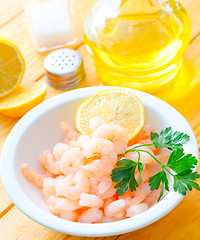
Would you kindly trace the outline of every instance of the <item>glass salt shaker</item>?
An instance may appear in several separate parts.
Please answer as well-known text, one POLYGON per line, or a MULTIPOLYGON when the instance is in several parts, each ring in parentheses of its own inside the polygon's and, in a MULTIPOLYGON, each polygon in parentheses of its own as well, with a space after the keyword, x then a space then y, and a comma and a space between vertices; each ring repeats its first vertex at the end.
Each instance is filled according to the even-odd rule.
POLYGON ((33 45, 36 50, 41 52, 60 47, 75 45, 76 41, 75 24, 74 25, 72 10, 72 5, 71 0, 24 0, 24 4, 25 8, 28 25, 30 34, 32 39, 33 45))

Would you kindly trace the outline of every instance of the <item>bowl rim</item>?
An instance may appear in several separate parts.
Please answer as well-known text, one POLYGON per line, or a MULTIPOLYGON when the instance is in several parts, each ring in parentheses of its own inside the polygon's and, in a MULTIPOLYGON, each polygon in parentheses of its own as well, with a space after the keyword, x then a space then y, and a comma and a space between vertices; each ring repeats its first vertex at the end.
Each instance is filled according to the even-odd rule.
POLYGON ((190 134, 193 147, 191 153, 198 158, 199 154, 197 141, 192 129, 189 124, 181 114, 171 106, 158 98, 147 93, 132 89, 120 87, 106 86, 97 86, 95 87, 89 87, 72 90, 53 97, 43 102, 30 111, 19 120, 8 135, 3 147, 1 157, 1 176, 4 187, 10 199, 17 207, 21 211, 28 217, 42 225, 60 232, 66 233, 71 235, 93 237, 101 237, 122 234, 142 228, 158 220, 168 213, 181 202, 184 197, 171 189, 165 197, 158 203, 144 212, 134 217, 114 222, 108 223, 91 224, 68 221, 57 217, 41 209, 30 200, 22 190, 17 180, 14 167, 14 159, 9 158, 9 155, 12 155, 12 151, 20 138, 23 136, 23 132, 41 115, 64 103, 70 102, 79 98, 94 96, 98 92, 108 89, 123 89, 133 93, 144 101, 144 99, 151 100, 152 103, 167 109, 172 113, 173 120, 177 120, 186 127, 190 134), (14 145, 10 148, 10 142, 14 145))

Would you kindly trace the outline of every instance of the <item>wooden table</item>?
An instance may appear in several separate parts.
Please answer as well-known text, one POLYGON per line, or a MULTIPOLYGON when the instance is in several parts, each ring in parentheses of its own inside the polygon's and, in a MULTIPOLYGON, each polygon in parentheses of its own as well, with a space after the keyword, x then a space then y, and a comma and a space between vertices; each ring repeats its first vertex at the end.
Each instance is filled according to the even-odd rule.
MULTIPOLYGON (((153 224, 140 230, 123 235, 104 238, 85 238, 66 235, 44 227, 32 221, 17 209, 8 197, 1 183, 0 184, 0 240, 48 240, 52 239, 59 240, 107 239, 105 240, 117 239, 121 240, 130 239, 138 240, 142 239, 155 240, 155 239, 162 240, 188 240, 200 240, 200 193, 196 191, 190 192, 178 206, 165 217, 153 224)), ((200 0, 180 0, 189 13, 192 25, 192 36, 190 45, 184 57, 187 70, 187 74, 184 74, 183 79, 179 79, 175 85, 166 92, 156 95, 168 102, 184 115, 191 125, 195 133, 200 147, 200 0), (185 84, 182 90, 178 87, 185 84)), ((47 53, 38 53, 33 50, 29 35, 27 29, 25 16, 21 2, 18 0, 0 0, 0 34, 10 38, 18 45, 24 56, 26 63, 26 71, 22 83, 25 84, 37 81, 44 81, 44 74, 43 61, 47 53)), ((75 16, 77 26, 78 42, 75 48, 83 55, 86 73, 86 77, 80 87, 100 85, 102 84, 97 76, 93 62, 83 44, 83 22, 89 10, 96 0, 73 0, 75 16)), ((11 118, 0 115, 0 152, 7 136, 12 128, 19 119, 11 118)), ((62 92, 48 86, 47 99, 62 92)))

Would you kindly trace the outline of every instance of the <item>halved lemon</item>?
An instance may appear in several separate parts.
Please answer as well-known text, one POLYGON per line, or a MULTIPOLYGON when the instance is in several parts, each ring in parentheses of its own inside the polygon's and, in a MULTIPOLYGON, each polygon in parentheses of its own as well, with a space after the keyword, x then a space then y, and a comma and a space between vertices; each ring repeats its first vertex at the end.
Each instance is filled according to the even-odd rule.
POLYGON ((47 88, 45 83, 37 83, 37 82, 25 86, 19 87, 13 92, 7 96, 1 99, 0 100, 0 112, 5 115, 13 117, 20 117, 22 116, 45 99, 46 95, 47 88))
POLYGON ((77 111, 76 117, 76 121, 77 129, 83 134, 91 136, 92 132, 89 127, 89 120, 96 116, 100 117, 108 123, 114 123, 122 127, 125 131, 129 139, 133 138, 142 128, 144 124, 144 109, 143 105, 137 96, 127 91, 119 89, 114 89, 110 90, 105 90, 90 98, 81 104, 77 111))
POLYGON ((0 98, 10 93, 18 87, 21 82, 25 69, 25 62, 23 57, 20 51, 16 45, 13 42, 6 38, 0 36, 0 98))

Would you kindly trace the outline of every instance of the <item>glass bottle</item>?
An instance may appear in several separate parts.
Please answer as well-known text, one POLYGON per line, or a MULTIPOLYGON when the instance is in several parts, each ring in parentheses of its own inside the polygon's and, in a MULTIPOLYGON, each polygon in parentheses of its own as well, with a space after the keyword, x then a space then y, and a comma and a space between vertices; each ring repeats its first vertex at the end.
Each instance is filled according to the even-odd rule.
POLYGON ((150 92, 156 91, 163 85, 174 79, 182 65, 182 57, 189 43, 191 35, 191 27, 188 15, 182 5, 176 0, 99 0, 88 15, 85 24, 85 44, 94 60, 97 71, 101 79, 109 84, 134 88, 150 92))
POLYGON ((32 39, 33 45, 36 50, 41 52, 60 47, 74 45, 76 41, 76 37, 75 28, 73 20, 72 8, 71 4, 71 0, 24 0, 24 3, 29 31, 32 39))

